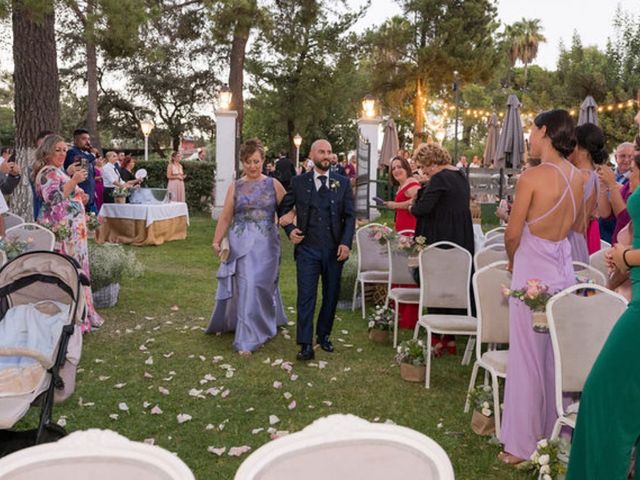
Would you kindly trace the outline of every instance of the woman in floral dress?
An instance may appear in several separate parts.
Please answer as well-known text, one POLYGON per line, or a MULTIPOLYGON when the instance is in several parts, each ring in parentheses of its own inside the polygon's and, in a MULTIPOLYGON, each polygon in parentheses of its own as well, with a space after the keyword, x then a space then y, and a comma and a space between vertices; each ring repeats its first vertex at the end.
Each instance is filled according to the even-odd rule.
MULTIPOLYGON (((66 174, 63 168, 67 147, 63 138, 57 135, 48 135, 36 152, 36 158, 33 168, 33 173, 36 193, 42 201, 42 206, 40 210, 37 222, 52 230, 56 235, 55 251, 73 258, 79 263, 84 274, 90 279, 87 237, 87 231, 84 205, 88 199, 87 195, 77 185, 86 179, 87 173, 84 169, 75 169, 71 178, 66 174)), ((83 332, 102 325, 103 320, 93 306, 91 287, 84 287, 87 316, 82 327, 83 332)))

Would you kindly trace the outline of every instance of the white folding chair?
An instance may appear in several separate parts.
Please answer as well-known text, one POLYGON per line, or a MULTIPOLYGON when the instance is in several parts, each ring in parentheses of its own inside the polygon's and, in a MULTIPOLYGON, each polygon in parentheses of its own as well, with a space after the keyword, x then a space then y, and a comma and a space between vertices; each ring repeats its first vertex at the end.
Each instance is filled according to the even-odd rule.
POLYGON ((35 223, 23 223, 6 230, 6 237, 9 238, 13 237, 30 242, 29 250, 38 250, 53 251, 55 243, 55 235, 50 230, 35 223))
POLYGON ((572 262, 576 277, 578 278, 580 282, 584 282, 591 281, 598 285, 605 286, 607 285, 606 276, 602 272, 595 268, 585 263, 577 261, 572 262))
POLYGON ((421 433, 403 426, 369 422, 352 415, 337 414, 319 419, 304 429, 265 444, 246 458, 236 473, 235 480, 297 480, 301 478, 355 479, 380 480, 417 477, 426 480, 454 480, 454 471, 446 452, 433 440, 421 433))
POLYGON ((605 254, 607 250, 606 249, 602 249, 590 255, 590 267, 594 268, 604 275, 606 279, 609 275, 609 272, 607 264, 605 260, 605 254))
MULTIPOLYGON (((506 378, 508 350, 496 350, 496 344, 509 344, 509 310, 508 301, 501 292, 501 285, 511 285, 511 273, 506 270, 508 262, 504 261, 498 261, 482 268, 474 273, 473 277, 474 295, 476 303, 478 325, 476 336, 476 360, 473 367, 468 390, 469 395, 475 386, 479 368, 483 368, 491 377, 493 397, 493 408, 495 419, 496 436, 500 439, 501 419, 499 383, 497 378, 506 378), (482 353, 482 345, 488 345, 487 351, 482 353)), ((465 413, 469 411, 470 404, 468 395, 464 408, 465 413)))
POLYGON ((579 406, 579 402, 574 403, 565 408, 563 401, 563 393, 580 393, 591 369, 613 327, 627 307, 626 298, 599 285, 587 284, 577 284, 554 295, 547 304, 546 311, 554 355, 555 377, 555 400, 558 416, 550 439, 558 438, 562 424, 575 429, 579 406), (584 289, 596 290, 596 294, 591 296, 576 295, 576 292, 584 289))
POLYGON ((502 235, 503 237, 506 230, 506 228, 502 226, 491 229, 485 235, 485 239, 489 239, 497 235, 502 235))
POLYGON ((0 478, 7 480, 46 479, 55 480, 72 479, 111 480, 195 480, 194 475, 183 461, 170 452, 160 447, 132 441, 110 430, 91 429, 86 431, 76 431, 54 443, 46 443, 24 449, 0 459, 0 478))
POLYGON ((499 261, 506 261, 508 258, 504 244, 493 244, 476 251, 473 258, 474 272, 492 263, 499 261))
POLYGON ((25 223, 24 219, 21 217, 17 215, 10 212, 5 212, 3 215, 5 227, 5 230, 21 224, 25 223))
POLYGON ((362 318, 364 319, 366 315, 365 306, 365 284, 388 284, 389 272, 388 251, 386 246, 382 245, 376 240, 371 238, 370 231, 373 228, 383 228, 383 225, 376 223, 372 223, 359 228, 356 232, 356 246, 358 263, 356 279, 354 285, 352 305, 352 311, 355 310, 358 288, 360 285, 361 295, 361 300, 362 318))
POLYGON ((7 258, 6 253, 2 250, 0 250, 0 267, 7 263, 7 258))
POLYGON ((494 245, 504 245, 504 234, 502 233, 497 233, 490 237, 491 238, 486 238, 486 239, 483 245, 484 248, 494 245))
POLYGON ((431 339, 433 334, 465 335, 469 337, 462 361, 463 365, 470 363, 477 330, 477 319, 471 315, 470 283, 472 259, 471 255, 468 251, 453 243, 445 241, 433 243, 419 254, 420 284, 419 318, 415 328, 413 338, 418 339, 420 327, 426 328, 427 336, 425 347, 426 351, 426 364, 425 387, 430 389, 431 351, 431 339), (424 308, 431 308, 466 309, 466 315, 429 314, 421 315, 424 308))
POLYGON ((420 291, 408 263, 408 256, 404 253, 392 248, 391 243, 387 242, 389 265, 389 276, 388 285, 387 304, 391 301, 394 305, 394 326, 393 343, 394 349, 397 345, 398 328, 399 316, 399 304, 413 304, 418 305, 420 302, 420 291), (392 284, 409 285, 413 285, 416 287, 398 287, 392 288, 392 284))

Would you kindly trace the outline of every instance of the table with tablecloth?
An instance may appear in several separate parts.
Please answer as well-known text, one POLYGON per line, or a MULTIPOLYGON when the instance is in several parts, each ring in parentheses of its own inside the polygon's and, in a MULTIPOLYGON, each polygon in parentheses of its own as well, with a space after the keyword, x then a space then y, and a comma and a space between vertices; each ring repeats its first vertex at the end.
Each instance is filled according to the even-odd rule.
POLYGON ((160 245, 167 241, 186 239, 189 216, 187 204, 183 202, 169 202, 171 203, 148 204, 103 204, 98 215, 102 219, 103 223, 96 233, 96 242, 101 243, 120 243, 138 246, 147 245, 160 245))

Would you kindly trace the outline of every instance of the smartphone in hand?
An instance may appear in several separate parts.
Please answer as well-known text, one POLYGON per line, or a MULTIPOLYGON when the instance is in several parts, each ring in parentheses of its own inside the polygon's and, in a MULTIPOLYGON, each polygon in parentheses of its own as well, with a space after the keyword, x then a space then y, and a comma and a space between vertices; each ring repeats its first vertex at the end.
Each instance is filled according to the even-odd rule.
POLYGON ((371 198, 376 204, 377 205, 383 205, 385 201, 381 197, 377 196, 375 196, 371 198))

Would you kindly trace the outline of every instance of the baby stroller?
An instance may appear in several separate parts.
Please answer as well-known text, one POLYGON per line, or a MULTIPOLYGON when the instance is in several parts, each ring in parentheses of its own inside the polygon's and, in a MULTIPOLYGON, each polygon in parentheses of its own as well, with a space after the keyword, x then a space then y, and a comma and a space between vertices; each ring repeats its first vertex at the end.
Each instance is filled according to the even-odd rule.
POLYGON ((0 269, 0 456, 35 444, 56 440, 65 435, 65 430, 51 422, 53 403, 66 400, 74 392, 76 370, 82 347, 82 338, 80 327, 85 315, 84 293, 81 286, 90 284, 74 259, 60 254, 46 251, 33 251, 22 254, 0 269), (25 431, 9 431, 27 412, 32 405, 41 407, 40 420, 37 429, 25 431))

